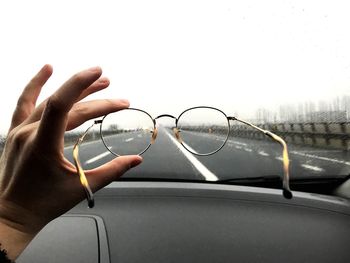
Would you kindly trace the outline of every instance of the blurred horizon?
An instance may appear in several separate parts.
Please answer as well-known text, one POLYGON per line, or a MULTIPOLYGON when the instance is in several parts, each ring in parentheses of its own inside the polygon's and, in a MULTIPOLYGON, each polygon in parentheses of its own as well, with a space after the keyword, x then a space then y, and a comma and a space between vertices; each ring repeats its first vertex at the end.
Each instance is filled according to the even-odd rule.
POLYGON ((177 115, 189 107, 204 105, 216 107, 229 114, 258 123, 291 121, 348 120, 350 88, 350 41, 346 25, 350 24, 348 12, 350 5, 347 1, 295 1, 281 0, 215 1, 183 0, 172 2, 157 0, 146 1, 137 0, 132 2, 103 0, 99 1, 71 1, 17 0, 0 3, 0 28, 2 35, 0 46, 3 97, 0 104, 1 117, 0 134, 6 134, 18 98, 23 88, 42 65, 49 63, 53 65, 54 73, 43 89, 38 102, 49 96, 74 73, 88 67, 98 65, 102 67, 105 76, 110 78, 111 86, 88 99, 115 98, 127 98, 131 103, 131 107, 144 109, 153 116, 163 113, 177 115))
MULTIPOLYGON (((277 110, 273 110, 266 108, 258 108, 250 118, 246 118, 246 120, 258 125, 266 124, 285 123, 322 123, 326 122, 330 123, 337 122, 350 122, 350 96, 344 95, 328 100, 316 101, 306 101, 303 103, 279 105, 277 110)), ((73 132, 81 133, 83 131, 94 121, 90 120, 88 121, 72 131, 73 132)), ((6 137, 6 132, 0 132, 0 140, 6 137)), ((232 114, 225 112, 227 115, 244 118, 236 114, 232 114)), ((157 116, 154 114, 153 118, 157 116)))

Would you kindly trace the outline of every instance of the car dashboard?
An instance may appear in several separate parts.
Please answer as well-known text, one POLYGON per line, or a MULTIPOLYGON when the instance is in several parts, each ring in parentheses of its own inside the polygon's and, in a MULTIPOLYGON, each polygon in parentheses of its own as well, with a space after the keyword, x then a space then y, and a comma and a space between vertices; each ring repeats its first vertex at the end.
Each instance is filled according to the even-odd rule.
POLYGON ((338 197, 293 191, 293 199, 285 199, 282 195, 281 190, 233 185, 169 182, 114 182, 96 194, 94 209, 88 209, 85 200, 67 213, 53 221, 46 226, 18 259, 17 262, 98 262, 103 263, 154 262, 350 262, 350 203, 348 199, 338 197))

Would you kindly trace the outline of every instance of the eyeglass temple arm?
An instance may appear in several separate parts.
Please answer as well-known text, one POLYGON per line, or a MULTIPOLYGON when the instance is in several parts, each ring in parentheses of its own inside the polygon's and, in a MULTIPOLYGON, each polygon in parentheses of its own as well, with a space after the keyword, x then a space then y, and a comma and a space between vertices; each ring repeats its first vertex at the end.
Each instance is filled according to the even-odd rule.
POLYGON ((267 136, 271 138, 282 146, 283 150, 282 154, 283 160, 283 169, 284 173, 283 180, 283 196, 288 199, 292 199, 293 195, 290 189, 289 180, 289 161, 288 150, 286 142, 279 136, 267 130, 265 130, 253 124, 235 117, 228 117, 228 120, 237 121, 247 125, 263 133, 267 136))
POLYGON ((99 124, 103 121, 99 120, 95 120, 93 124, 81 135, 75 144, 73 148, 73 157, 77 172, 79 176, 81 185, 83 186, 85 192, 86 198, 88 202, 88 207, 93 209, 94 205, 94 196, 87 179, 81 164, 79 157, 79 147, 90 130, 95 124, 99 124))

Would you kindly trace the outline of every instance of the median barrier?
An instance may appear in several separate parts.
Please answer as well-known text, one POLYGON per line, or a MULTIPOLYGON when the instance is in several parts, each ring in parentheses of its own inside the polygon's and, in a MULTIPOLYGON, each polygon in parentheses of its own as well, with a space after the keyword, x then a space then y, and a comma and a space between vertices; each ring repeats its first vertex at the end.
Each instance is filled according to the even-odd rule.
MULTIPOLYGON (((350 150, 350 123, 346 122, 335 122, 329 123, 323 122, 315 123, 309 122, 307 123, 284 123, 258 124, 257 126, 261 128, 275 133, 285 139, 290 144, 299 144, 317 147, 337 149, 346 150, 350 150)), ((240 137, 256 139, 269 139, 259 132, 245 125, 232 125, 231 128, 232 129, 231 136, 235 136, 240 137)))
POLYGON ((317 123, 313 126, 315 127, 315 131, 317 131, 319 133, 327 133, 327 129, 325 128, 327 128, 327 124, 325 123, 317 123))
POLYGON ((1 136, 0 134, 0 156, 2 154, 4 146, 5 146, 6 138, 1 136))
POLYGON ((328 126, 329 133, 341 133, 343 132, 342 127, 342 125, 340 124, 332 123, 331 122, 328 126))
MULTIPOLYGON (((329 148, 345 150, 350 150, 350 123, 346 122, 334 122, 330 123, 322 122, 308 122, 302 123, 271 123, 257 124, 258 127, 275 133, 285 139, 288 144, 306 145, 314 147, 329 148)), ((259 140, 269 140, 269 138, 255 129, 243 124, 232 124, 230 136, 235 137, 247 138, 259 140)), ((65 146, 75 143, 80 134, 76 132, 71 132, 65 134, 65 146)), ((99 139, 99 132, 96 130, 86 136, 86 141, 93 141, 99 139)), ((201 132, 208 130, 200 126, 193 126, 186 129, 201 132)), ((218 126, 213 129, 221 129, 222 127, 218 126)), ((113 133, 116 131, 111 131, 109 132, 113 133)))

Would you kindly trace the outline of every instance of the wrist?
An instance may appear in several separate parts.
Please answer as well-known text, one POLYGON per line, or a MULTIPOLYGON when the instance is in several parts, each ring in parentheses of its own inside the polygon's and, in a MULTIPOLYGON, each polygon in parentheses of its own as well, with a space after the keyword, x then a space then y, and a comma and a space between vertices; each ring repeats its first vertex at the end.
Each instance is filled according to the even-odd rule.
POLYGON ((12 261, 14 261, 22 252, 27 246, 34 237, 36 235, 23 232, 22 232, 12 227, 1 221, 0 222, 0 238, 1 248, 7 252, 7 257, 12 261))
POLYGON ((17 258, 35 236, 41 229, 43 227, 39 227, 37 223, 38 221, 34 219, 30 212, 10 202, 6 201, 2 199, 0 202, 0 241, 3 250, 6 250, 8 258, 13 261, 17 258))

